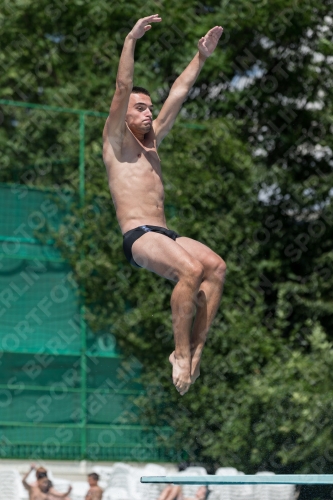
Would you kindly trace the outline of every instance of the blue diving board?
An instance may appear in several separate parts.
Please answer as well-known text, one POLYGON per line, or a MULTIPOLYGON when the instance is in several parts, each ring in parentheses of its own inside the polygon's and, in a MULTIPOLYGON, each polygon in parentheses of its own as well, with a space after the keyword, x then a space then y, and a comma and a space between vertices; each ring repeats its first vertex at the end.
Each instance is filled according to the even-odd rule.
POLYGON ((254 484, 284 484, 307 485, 321 485, 326 484, 333 485, 333 474, 287 474, 271 475, 260 474, 256 475, 243 475, 223 476, 213 475, 191 476, 145 476, 141 477, 141 483, 154 483, 198 485, 231 485, 254 484))

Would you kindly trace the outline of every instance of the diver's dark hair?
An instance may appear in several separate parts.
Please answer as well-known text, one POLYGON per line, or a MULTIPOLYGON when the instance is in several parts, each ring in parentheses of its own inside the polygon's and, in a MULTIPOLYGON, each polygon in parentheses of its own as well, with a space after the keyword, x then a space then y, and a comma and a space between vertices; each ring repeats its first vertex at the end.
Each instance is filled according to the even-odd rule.
POLYGON ((146 95, 150 97, 150 94, 148 90, 142 87, 138 86, 133 86, 131 93, 135 93, 139 94, 138 93, 146 95))
POLYGON ((97 473, 91 472, 93 473, 88 474, 88 477, 92 477, 94 480, 98 481, 99 479, 99 475, 97 473))

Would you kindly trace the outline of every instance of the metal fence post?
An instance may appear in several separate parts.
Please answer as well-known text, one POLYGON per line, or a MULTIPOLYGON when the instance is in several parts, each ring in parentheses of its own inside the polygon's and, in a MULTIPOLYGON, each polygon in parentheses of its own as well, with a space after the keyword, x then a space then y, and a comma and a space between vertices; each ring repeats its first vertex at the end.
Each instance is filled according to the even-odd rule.
POLYGON ((82 207, 84 203, 85 191, 85 113, 81 112, 79 116, 79 135, 80 139, 79 146, 79 187, 80 203, 82 207))
POLYGON ((82 302, 80 312, 80 321, 81 343, 81 357, 80 361, 81 381, 81 444, 81 459, 86 458, 87 434, 87 392, 87 369, 86 362, 87 364, 86 351, 86 325, 84 316, 85 312, 85 308, 84 303, 82 298, 82 302))
MULTIPOLYGON (((81 357, 80 361, 81 377, 81 459, 86 458, 87 430, 86 428, 87 424, 87 415, 86 402, 87 390, 86 341, 85 305, 84 302, 84 289, 81 288, 80 324, 81 340, 81 357)), ((79 115, 79 195, 81 208, 83 208, 85 199, 85 113, 81 112, 79 115)), ((80 258, 84 258, 83 252, 80 258)))

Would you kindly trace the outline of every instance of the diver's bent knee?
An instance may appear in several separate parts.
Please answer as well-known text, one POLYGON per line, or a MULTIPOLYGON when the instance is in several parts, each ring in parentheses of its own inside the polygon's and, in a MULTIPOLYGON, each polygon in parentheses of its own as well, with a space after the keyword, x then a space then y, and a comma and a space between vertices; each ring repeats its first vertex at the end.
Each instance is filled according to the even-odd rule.
POLYGON ((221 281, 221 283, 223 283, 225 276, 227 267, 225 262, 222 258, 217 255, 216 255, 208 261, 206 261, 206 275, 205 275, 208 280, 221 281))
POLYGON ((220 257, 216 264, 216 271, 215 269, 216 274, 223 278, 224 278, 225 274, 226 274, 227 266, 225 261, 221 258, 220 257))
POLYGON ((197 282, 201 282, 203 280, 204 274, 204 267, 198 260, 194 259, 193 259, 189 261, 182 267, 182 268, 180 272, 180 279, 192 280, 197 282))

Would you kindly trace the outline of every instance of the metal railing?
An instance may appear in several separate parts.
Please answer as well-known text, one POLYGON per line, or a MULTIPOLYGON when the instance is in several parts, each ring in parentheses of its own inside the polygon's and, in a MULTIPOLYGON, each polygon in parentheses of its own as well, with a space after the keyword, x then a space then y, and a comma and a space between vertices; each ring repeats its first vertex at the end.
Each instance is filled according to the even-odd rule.
MULTIPOLYGON (((58 113, 66 113, 78 115, 79 147, 78 163, 79 165, 79 193, 81 206, 84 204, 85 192, 85 117, 88 116, 107 118, 108 113, 104 112, 99 112, 91 110, 86 110, 71 108, 46 105, 10 100, 0 99, 0 105, 10 106, 22 108, 35 109, 58 113)), ((179 126, 192 129, 205 130, 206 126, 193 123, 181 122, 179 126)))

